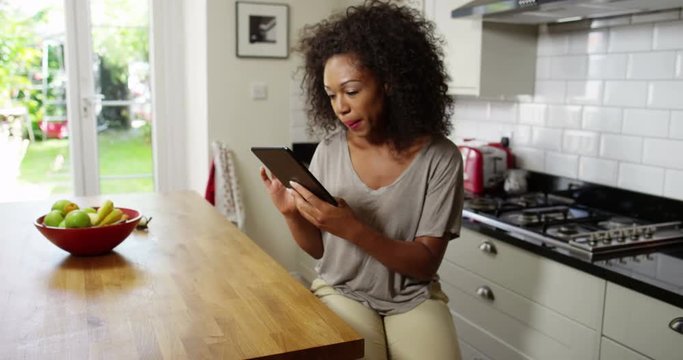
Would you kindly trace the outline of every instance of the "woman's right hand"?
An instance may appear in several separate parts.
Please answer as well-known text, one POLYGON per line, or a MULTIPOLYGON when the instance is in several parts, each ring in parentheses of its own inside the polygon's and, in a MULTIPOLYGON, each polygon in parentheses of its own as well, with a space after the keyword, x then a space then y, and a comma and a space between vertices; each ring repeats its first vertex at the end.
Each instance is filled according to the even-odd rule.
POLYGON ((272 201, 276 207, 283 215, 288 216, 298 213, 294 196, 290 192, 277 178, 269 176, 264 166, 262 166, 260 170, 261 179, 266 187, 272 201))

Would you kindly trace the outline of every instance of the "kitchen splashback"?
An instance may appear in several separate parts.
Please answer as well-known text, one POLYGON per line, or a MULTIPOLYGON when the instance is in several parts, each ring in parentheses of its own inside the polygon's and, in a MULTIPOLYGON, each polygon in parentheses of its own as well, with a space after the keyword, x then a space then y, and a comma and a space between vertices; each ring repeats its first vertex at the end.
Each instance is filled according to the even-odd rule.
POLYGON ((451 138, 459 144, 465 137, 496 141, 502 136, 508 136, 519 167, 527 169, 645 193, 683 200, 683 19, 673 21, 661 21, 582 31, 540 34, 538 42, 535 96, 515 101, 504 101, 457 97, 454 118, 454 128, 451 138))

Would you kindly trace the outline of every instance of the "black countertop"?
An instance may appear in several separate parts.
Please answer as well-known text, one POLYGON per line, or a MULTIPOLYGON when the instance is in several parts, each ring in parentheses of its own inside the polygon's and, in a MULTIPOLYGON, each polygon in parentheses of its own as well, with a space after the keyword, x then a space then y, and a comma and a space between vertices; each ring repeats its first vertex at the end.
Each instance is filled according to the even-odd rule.
MULTIPOLYGON (((654 249, 647 252, 642 251, 601 260, 591 260, 561 248, 553 247, 513 237, 505 231, 468 219, 466 210, 462 221, 464 227, 553 260, 681 308, 683 308, 683 245, 674 245, 654 249)), ((612 188, 536 173, 530 173, 530 190, 559 194, 574 199, 578 203, 607 210, 636 218, 647 219, 651 221, 683 221, 683 202, 612 188)))

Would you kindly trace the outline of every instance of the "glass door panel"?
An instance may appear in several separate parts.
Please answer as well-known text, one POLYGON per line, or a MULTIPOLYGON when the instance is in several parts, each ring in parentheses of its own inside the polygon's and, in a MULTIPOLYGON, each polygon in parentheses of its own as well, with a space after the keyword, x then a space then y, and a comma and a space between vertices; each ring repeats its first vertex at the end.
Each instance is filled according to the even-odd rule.
POLYGON ((100 193, 145 192, 154 190, 154 167, 152 144, 151 84, 149 58, 149 1, 129 0, 90 0, 92 44, 92 66, 94 73, 95 92, 100 100, 97 109, 98 156, 100 187, 100 193))
POLYGON ((66 95, 67 81, 64 52, 65 30, 63 0, 0 0, 0 90, 0 201, 12 201, 38 199, 57 194, 69 194, 74 192, 68 125, 66 95))

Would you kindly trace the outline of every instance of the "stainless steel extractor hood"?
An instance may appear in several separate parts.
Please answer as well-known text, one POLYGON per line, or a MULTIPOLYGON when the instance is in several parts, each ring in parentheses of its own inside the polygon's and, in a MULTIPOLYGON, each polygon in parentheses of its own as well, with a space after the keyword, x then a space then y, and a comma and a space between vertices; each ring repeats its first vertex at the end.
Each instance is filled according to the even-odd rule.
POLYGON ((486 21, 496 22, 526 24, 539 24, 572 21, 574 20, 602 18, 652 12, 671 9, 679 9, 683 7, 683 0, 475 0, 466 3, 452 11, 451 16, 455 18, 476 16, 481 17, 486 21))

